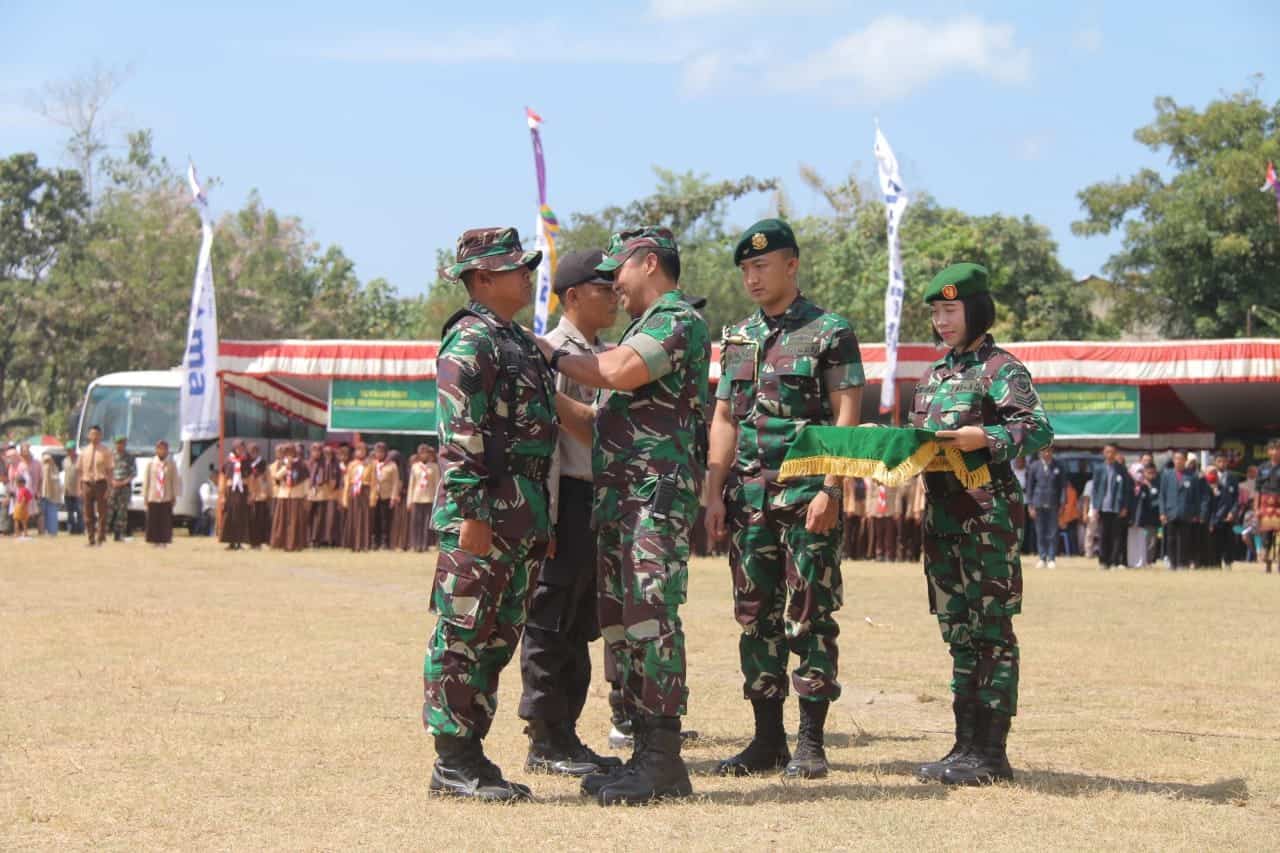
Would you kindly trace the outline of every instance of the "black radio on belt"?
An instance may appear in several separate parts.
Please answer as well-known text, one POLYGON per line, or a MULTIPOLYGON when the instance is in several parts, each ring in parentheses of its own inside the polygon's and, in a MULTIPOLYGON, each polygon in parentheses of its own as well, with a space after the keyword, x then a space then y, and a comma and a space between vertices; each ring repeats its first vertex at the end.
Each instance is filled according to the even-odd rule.
POLYGON ((651 502, 651 517, 662 521, 668 519, 677 495, 677 483, 674 475, 667 474, 660 477, 651 502))

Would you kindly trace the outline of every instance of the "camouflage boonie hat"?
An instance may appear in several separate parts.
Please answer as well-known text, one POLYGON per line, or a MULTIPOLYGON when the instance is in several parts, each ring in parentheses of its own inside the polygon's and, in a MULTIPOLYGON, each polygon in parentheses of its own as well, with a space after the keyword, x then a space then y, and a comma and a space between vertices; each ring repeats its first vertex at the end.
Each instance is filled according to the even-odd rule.
POLYGON ((611 274, 624 264, 627 259, 636 251, 643 248, 661 249, 675 252, 679 251, 671 230, 664 227, 645 226, 616 233, 612 236, 603 261, 594 268, 599 272, 611 274))
POLYGON ((513 227, 469 229, 458 238, 456 252, 456 263, 443 272, 446 279, 457 281, 467 270, 480 269, 492 272, 503 272, 526 267, 533 269, 540 263, 543 253, 539 251, 525 251, 522 247, 517 229, 513 227))

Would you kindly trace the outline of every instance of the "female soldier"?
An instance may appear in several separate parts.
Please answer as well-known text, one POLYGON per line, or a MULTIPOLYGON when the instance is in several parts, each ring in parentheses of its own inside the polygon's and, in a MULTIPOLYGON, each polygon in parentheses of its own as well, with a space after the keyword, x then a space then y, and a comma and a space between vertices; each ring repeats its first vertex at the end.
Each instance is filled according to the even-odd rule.
POLYGON ((957 742, 943 759, 920 767, 920 779, 975 786, 1013 777, 1005 751, 1011 718, 1016 712, 1019 651, 1011 620, 1021 609, 1022 581, 1019 551, 1025 511, 1021 490, 1009 464, 1016 455, 1030 455, 1051 442, 1053 432, 1024 365, 997 345, 988 333, 995 316, 985 267, 965 262, 943 269, 926 288, 925 301, 930 305, 935 339, 950 350, 929 369, 915 390, 911 425, 936 430, 938 438, 965 453, 968 460, 986 462, 991 482, 969 489, 950 471, 927 471, 923 474, 927 497, 923 531, 923 549, 931 612, 936 614, 953 660, 952 690, 957 742))

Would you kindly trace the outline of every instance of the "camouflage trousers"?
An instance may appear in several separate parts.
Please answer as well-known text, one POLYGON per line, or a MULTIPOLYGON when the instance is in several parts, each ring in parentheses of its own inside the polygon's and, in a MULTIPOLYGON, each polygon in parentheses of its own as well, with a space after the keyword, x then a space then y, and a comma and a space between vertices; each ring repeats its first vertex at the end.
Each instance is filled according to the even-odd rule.
POLYGON ((109 496, 108 518, 107 525, 115 536, 125 536, 128 532, 128 512, 132 489, 130 485, 120 487, 112 487, 109 496))
POLYGON ((1019 673, 1019 649, 1011 618, 1020 612, 1023 586, 1019 551, 1025 511, 1022 501, 985 490, 971 490, 941 497, 930 495, 924 530, 924 559, 931 611, 938 617, 943 640, 948 643, 953 662, 951 689, 958 696, 976 698, 983 706, 1011 715, 1016 715, 1019 673))
POLYGON ((839 697, 837 637, 840 629, 832 614, 841 607, 843 596, 839 549, 843 530, 839 524, 826 534, 813 534, 804 529, 808 503, 803 501, 786 507, 758 509, 737 500, 727 504, 735 617, 743 630, 738 642, 746 699, 779 699, 788 696, 787 668, 789 655, 795 653, 797 664, 790 681, 800 699, 834 700, 839 697))
POLYGON ((599 489, 594 520, 598 535, 598 567, 599 621, 602 636, 615 661, 625 704, 629 712, 657 716, 684 716, 687 703, 685 639, 678 611, 687 595, 690 526, 699 509, 695 493, 683 488, 665 519, 653 517, 651 502, 657 478, 643 480, 626 493, 607 488, 599 489))
POLYGON ((430 608, 439 617, 425 655, 423 722, 429 734, 465 737, 476 734, 483 738, 488 732, 496 710, 499 676, 517 649, 522 635, 530 598, 546 548, 546 542, 529 539, 509 539, 495 535, 488 555, 476 556, 459 549, 457 533, 442 533, 430 608))

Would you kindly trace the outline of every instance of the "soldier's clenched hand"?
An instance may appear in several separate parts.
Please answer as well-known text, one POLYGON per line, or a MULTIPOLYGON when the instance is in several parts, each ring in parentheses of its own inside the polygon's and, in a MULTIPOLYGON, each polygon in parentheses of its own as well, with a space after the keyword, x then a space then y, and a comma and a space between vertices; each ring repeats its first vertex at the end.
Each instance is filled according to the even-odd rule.
POLYGON ((705 514, 705 525, 708 538, 715 543, 722 540, 726 534, 726 509, 722 498, 718 495, 708 498, 705 514))
POLYGON ((475 519, 463 519, 459 537, 459 546, 465 551, 476 556, 484 556, 489 553, 492 543, 492 528, 488 522, 475 519))
POLYGON ((811 533, 818 534, 823 534, 831 530, 838 520, 839 508, 839 503, 824 492, 819 492, 809 503, 806 515, 806 530, 811 533))

